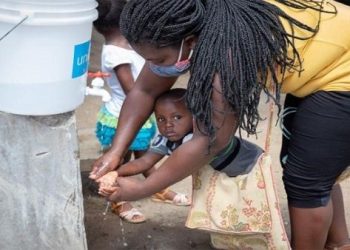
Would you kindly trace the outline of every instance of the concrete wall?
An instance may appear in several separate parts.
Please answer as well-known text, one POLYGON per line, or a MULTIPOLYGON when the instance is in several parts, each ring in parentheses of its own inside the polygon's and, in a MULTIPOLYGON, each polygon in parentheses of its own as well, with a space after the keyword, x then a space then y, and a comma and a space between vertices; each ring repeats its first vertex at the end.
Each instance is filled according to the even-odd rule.
POLYGON ((24 249, 28 250, 55 249, 76 250, 87 249, 84 222, 83 198, 81 188, 81 181, 79 165, 79 156, 75 117, 74 113, 69 113, 52 116, 35 117, 14 115, 0 112, 0 250, 15 250, 24 249))

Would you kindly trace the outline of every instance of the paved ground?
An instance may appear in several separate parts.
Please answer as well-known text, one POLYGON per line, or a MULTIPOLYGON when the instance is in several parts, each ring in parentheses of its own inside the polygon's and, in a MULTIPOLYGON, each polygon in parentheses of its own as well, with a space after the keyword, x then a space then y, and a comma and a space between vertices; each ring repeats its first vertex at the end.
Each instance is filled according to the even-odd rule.
MULTIPOLYGON (((94 130, 96 115, 102 100, 96 97, 87 97, 83 105, 79 107, 76 112, 80 145, 81 167, 83 183, 85 212, 85 224, 89 249, 94 250, 131 249, 132 250, 142 249, 169 250, 177 250, 198 249, 202 250, 211 249, 209 245, 209 238, 207 234, 199 231, 186 229, 184 226, 188 208, 162 204, 152 202, 150 199, 145 199, 132 203, 136 206, 148 217, 147 222, 138 225, 125 223, 121 226, 119 218, 110 212, 105 217, 103 214, 106 204, 105 200, 97 195, 95 191, 95 186, 86 178, 91 166, 92 162, 100 155, 98 143, 94 136, 94 130)), ((274 159, 274 172, 283 215, 288 233, 289 233, 289 222, 287 212, 286 199, 281 180, 281 170, 278 161, 279 148, 281 135, 278 126, 275 126, 272 131, 271 144, 271 153, 274 159)), ((94 33, 90 68, 91 72, 99 69, 99 56, 101 44, 101 37, 94 33)), ((345 198, 348 225, 350 225, 350 179, 342 184, 345 198)), ((187 178, 172 187, 174 190, 183 192, 190 193, 191 189, 191 179, 187 178)), ((262 121, 260 125, 260 132, 256 141, 259 145, 263 146, 264 137, 264 133, 266 126, 266 122, 262 121)), ((176 85, 185 87, 187 78, 183 76, 176 85)), ((267 105, 261 104, 261 114, 267 114, 267 105)), ((256 138, 248 138, 252 141, 256 138)))

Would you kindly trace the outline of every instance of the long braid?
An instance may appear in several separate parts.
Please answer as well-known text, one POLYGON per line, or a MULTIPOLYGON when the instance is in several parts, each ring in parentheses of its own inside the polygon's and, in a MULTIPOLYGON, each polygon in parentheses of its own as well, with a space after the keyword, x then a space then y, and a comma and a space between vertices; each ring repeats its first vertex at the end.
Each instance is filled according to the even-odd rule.
POLYGON ((200 4, 201 0, 181 1, 175 1, 167 0, 163 1, 157 0, 151 0, 147 1, 139 0, 130 0, 124 9, 121 18, 121 30, 130 43, 145 42, 162 47, 170 45, 179 44, 183 38, 189 35, 198 33, 203 25, 204 8, 200 4))
MULTIPOLYGON (((179 44, 182 39, 189 35, 196 34, 198 38, 191 62, 191 75, 188 85, 186 98, 188 107, 201 125, 202 131, 214 139, 217 128, 213 126, 212 117, 214 107, 211 101, 211 96, 214 90, 212 84, 215 74, 219 75, 222 87, 222 94, 238 117, 239 128, 245 130, 249 134, 256 134, 257 123, 261 120, 258 110, 261 91, 265 92, 278 103, 280 96, 281 82, 286 70, 302 72, 302 61, 295 46, 295 39, 309 39, 317 33, 319 27, 320 17, 316 27, 310 27, 293 18, 274 5, 262 0, 139 0, 130 0, 123 12, 121 20, 121 29, 123 33, 131 43, 147 42, 160 47, 175 44, 179 44), (295 37, 294 30, 295 26, 306 31, 310 34, 303 37, 295 37), (281 19, 286 20, 291 28, 291 32, 287 33, 282 24, 281 19), (270 95, 268 81, 275 90, 275 96, 270 95), (290 48, 292 52, 290 56, 286 51, 290 48)), ((280 3, 296 9, 310 9, 320 13, 325 12, 323 0, 308 1, 296 0, 275 0, 280 3)))

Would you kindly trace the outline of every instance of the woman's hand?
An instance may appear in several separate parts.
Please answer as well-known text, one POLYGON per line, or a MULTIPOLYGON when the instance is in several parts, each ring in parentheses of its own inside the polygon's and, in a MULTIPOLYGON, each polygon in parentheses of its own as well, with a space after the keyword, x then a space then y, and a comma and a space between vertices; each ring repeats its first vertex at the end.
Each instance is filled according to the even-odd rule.
POLYGON ((101 196, 108 197, 118 190, 118 188, 119 187, 115 186, 110 187, 100 186, 98 192, 101 196))
POLYGON ((144 197, 144 195, 142 191, 143 187, 143 181, 141 181, 131 177, 118 177, 116 182, 114 186, 110 187, 104 187, 100 186, 99 193, 100 194, 106 197, 109 201, 113 201, 117 202, 122 201, 132 201, 137 200, 144 197))
POLYGON ((121 157, 120 157, 112 151, 108 151, 105 153, 94 162, 92 169, 89 176, 90 179, 96 180, 113 170, 119 165, 121 161, 121 157))

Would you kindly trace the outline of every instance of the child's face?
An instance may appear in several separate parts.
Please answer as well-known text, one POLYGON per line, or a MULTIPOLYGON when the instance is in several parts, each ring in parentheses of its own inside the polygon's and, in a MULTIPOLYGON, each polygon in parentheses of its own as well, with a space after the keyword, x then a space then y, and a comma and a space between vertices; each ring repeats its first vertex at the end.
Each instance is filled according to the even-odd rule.
POLYGON ((164 136, 170 141, 175 142, 181 140, 185 136, 192 131, 192 115, 186 107, 183 101, 163 100, 155 106, 155 113, 157 121, 158 128, 160 133, 164 136))

